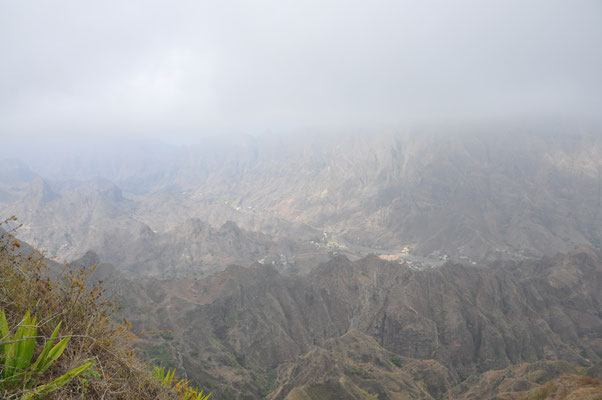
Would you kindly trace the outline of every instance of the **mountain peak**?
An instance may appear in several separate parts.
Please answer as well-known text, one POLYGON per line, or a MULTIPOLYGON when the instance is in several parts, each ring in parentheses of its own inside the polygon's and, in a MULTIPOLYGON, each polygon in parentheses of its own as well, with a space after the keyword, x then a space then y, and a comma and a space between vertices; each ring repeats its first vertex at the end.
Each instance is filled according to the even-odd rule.
POLYGON ((100 263, 100 259, 97 253, 92 250, 88 250, 81 258, 77 259, 74 263, 85 267, 90 267, 94 265, 98 265, 100 263))
POLYGON ((57 199, 61 196, 55 192, 45 180, 38 176, 35 176, 32 180, 29 186, 29 192, 27 196, 28 199, 35 204, 40 205, 47 204, 57 199))
POLYGON ((238 235, 241 233, 240 229, 236 223, 230 220, 227 220, 220 228, 220 230, 226 232, 231 232, 238 235))

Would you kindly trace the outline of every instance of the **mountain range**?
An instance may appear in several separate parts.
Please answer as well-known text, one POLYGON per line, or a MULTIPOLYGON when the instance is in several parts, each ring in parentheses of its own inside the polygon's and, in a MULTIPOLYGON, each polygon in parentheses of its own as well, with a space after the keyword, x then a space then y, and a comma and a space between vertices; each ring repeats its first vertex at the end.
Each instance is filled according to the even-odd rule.
MULTIPOLYGON (((371 253, 398 254, 406 247, 417 256, 473 261, 535 257, 569 251, 578 245, 600 246, 602 223, 602 141, 595 131, 559 126, 524 126, 481 132, 482 126, 408 133, 390 132, 370 135, 233 137, 205 140, 200 145, 181 147, 147 144, 126 144, 86 153, 85 149, 62 157, 24 156, 32 167, 13 160, 4 161, 0 185, 0 210, 3 215, 18 215, 26 226, 20 231, 24 239, 62 260, 80 258, 89 248, 106 257, 123 257, 123 252, 102 253, 107 235, 124 237, 142 248, 150 231, 175 237, 195 218, 218 230, 231 220, 243 231, 262 233, 275 242, 284 238, 319 252, 310 242, 323 242, 361 256, 371 253), (34 170, 45 172, 41 178, 34 170)), ((177 259, 166 263, 179 268, 177 259)), ((249 260, 235 260, 244 266, 249 260)), ((222 267, 232 260, 223 259, 222 267)))
MULTIPOLYGON (((388 399, 415 398, 437 399, 458 398, 480 398, 478 389, 494 393, 509 391, 517 398, 566 373, 584 373, 602 361, 602 255, 600 251, 584 247, 567 254, 535 260, 498 262, 488 265, 465 265, 449 262, 439 268, 417 270, 372 256, 355 261, 339 255, 317 266, 306 276, 284 275, 270 265, 255 264, 247 268, 233 265, 208 277, 196 279, 149 280, 132 282, 117 278, 113 287, 126 316, 142 334, 139 347, 152 361, 178 367, 190 378, 224 398, 312 399, 329 398, 359 399, 370 398, 388 399), (517 373, 521 367, 530 373, 517 373)), ((86 265, 99 260, 89 253, 86 265)))
POLYGON ((519 399, 568 398, 599 399, 602 355, 602 202, 602 141, 596 131, 562 126, 516 125, 480 133, 484 126, 432 128, 417 132, 383 132, 374 134, 238 137, 206 139, 194 147, 139 143, 18 154, 20 159, 0 160, 0 216, 19 216, 16 234, 23 244, 19 251, 42 250, 56 275, 66 260, 74 268, 96 266, 89 281, 103 281, 107 297, 115 299, 139 336, 136 344, 139 355, 158 365, 177 368, 180 374, 221 399, 519 399))

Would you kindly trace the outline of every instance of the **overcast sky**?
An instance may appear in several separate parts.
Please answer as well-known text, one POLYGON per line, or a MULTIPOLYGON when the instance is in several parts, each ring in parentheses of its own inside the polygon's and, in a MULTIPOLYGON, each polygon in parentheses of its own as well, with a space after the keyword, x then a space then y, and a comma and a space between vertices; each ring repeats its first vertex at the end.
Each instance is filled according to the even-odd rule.
POLYGON ((0 0, 0 137, 23 139, 111 135, 192 138, 206 134, 279 132, 309 128, 344 129, 353 127, 388 126, 435 120, 461 120, 559 115, 585 119, 599 117, 602 109, 602 0, 434 1, 204 1, 52 1, 0 0))

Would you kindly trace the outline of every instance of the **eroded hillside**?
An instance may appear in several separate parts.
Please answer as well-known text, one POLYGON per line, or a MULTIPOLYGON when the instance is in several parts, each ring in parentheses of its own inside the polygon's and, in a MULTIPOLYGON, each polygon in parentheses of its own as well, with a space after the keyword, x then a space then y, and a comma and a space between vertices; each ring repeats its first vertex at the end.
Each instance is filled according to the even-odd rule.
POLYGON ((135 226, 142 224, 161 234, 179 230, 190 218, 197 218, 217 229, 230 219, 244 230, 308 243, 320 239, 326 231, 338 248, 343 245, 364 253, 378 251, 398 253, 406 246, 419 255, 446 256, 467 261, 533 257, 567 251, 580 244, 599 246, 602 226, 602 145, 599 134, 570 126, 554 125, 508 125, 495 129, 473 126, 400 133, 376 133, 369 135, 282 137, 207 139, 200 145, 184 147, 144 146, 78 154, 46 160, 43 156, 29 160, 33 169, 43 175, 45 180, 15 161, 4 161, 7 172, 0 177, 0 212, 20 216, 26 226, 21 235, 31 243, 65 259, 77 258, 90 248, 102 254, 102 240, 118 231, 136 246, 144 246, 144 237, 139 237, 135 226))
POLYGON ((163 358, 187 371, 189 376, 219 393, 238 393, 246 399, 275 390, 273 398, 284 398, 291 392, 307 391, 308 377, 317 368, 326 368, 324 382, 312 380, 312 385, 325 385, 323 390, 363 391, 386 398, 399 398, 394 393, 419 393, 411 383, 418 372, 401 370, 390 376, 390 365, 398 360, 404 365, 421 365, 418 370, 435 380, 427 394, 436 399, 466 378, 524 363, 532 363, 542 360, 564 360, 574 368, 587 367, 600 361, 602 324, 601 303, 602 253, 590 248, 583 248, 566 255, 558 255, 537 261, 512 262, 471 266, 449 263, 440 268, 421 271, 371 256, 354 262, 340 256, 315 268, 308 276, 284 276, 271 266, 256 264, 248 268, 234 266, 204 279, 190 280, 151 281, 134 285, 123 294, 124 312, 140 330, 172 330, 174 335, 149 337, 145 347, 164 352, 163 358), (433 365, 433 371, 424 372, 425 365, 433 365))

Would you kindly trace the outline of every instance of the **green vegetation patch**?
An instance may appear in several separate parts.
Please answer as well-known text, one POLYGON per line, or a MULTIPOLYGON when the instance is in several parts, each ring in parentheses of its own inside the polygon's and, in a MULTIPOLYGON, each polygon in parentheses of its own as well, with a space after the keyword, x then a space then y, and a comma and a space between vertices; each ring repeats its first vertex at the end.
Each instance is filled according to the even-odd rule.
POLYGON ((143 347, 143 351, 149 363, 156 365, 160 367, 167 367, 169 368, 174 367, 173 360, 173 353, 167 344, 163 343, 158 344, 150 344, 143 347))
POLYGON ((391 359, 391 362, 399 368, 400 368, 403 366, 401 357, 397 355, 392 355, 390 361, 391 359))

